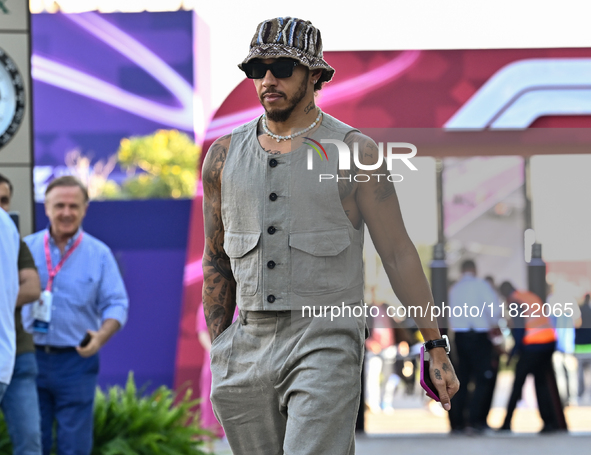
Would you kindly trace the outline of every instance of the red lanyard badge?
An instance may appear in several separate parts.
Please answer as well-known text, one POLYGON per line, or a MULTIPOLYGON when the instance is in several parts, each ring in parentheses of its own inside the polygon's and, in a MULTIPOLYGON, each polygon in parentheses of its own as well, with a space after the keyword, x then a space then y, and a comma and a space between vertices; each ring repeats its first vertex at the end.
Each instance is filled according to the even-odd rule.
POLYGON ((44 244, 47 267, 49 276, 46 288, 47 291, 51 291, 52 289, 54 279, 57 274, 61 269, 66 261, 80 244, 83 236, 83 232, 81 230, 80 234, 70 249, 64 254, 59 262, 54 269, 52 265, 50 250, 49 245, 49 233, 46 233, 44 239, 44 244))

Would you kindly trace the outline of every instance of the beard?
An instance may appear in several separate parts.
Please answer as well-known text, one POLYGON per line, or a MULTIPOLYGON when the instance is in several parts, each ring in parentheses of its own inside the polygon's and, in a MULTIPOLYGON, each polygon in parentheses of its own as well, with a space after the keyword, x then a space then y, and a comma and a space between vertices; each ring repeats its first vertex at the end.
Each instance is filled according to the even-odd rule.
POLYGON ((304 78, 296 93, 291 98, 287 98, 285 93, 273 90, 269 90, 261 95, 260 101, 264 108, 268 120, 279 123, 285 122, 288 120, 295 108, 307 94, 307 78, 304 78), (263 96, 270 93, 276 93, 286 97, 288 104, 288 107, 281 109, 268 110, 263 103, 263 96))

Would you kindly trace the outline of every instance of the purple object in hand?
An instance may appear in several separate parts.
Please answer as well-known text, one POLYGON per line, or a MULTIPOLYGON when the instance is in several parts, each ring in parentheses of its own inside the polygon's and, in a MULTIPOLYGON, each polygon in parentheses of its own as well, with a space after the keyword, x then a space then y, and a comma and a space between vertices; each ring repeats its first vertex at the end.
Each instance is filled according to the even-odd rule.
POLYGON ((425 352, 424 346, 421 346, 420 353, 420 383, 422 387, 426 392, 427 396, 438 402, 440 401, 437 391, 430 377, 429 372, 429 354, 425 352))

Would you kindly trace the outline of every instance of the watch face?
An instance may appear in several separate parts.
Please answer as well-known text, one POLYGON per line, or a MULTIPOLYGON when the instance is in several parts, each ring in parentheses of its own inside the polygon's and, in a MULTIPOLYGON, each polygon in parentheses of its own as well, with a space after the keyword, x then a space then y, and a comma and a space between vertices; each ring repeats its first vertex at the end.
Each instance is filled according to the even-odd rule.
POLYGON ((25 106, 25 97, 24 82, 14 62, 2 48, 0 48, 0 149, 15 135, 21 123, 24 116, 25 106))

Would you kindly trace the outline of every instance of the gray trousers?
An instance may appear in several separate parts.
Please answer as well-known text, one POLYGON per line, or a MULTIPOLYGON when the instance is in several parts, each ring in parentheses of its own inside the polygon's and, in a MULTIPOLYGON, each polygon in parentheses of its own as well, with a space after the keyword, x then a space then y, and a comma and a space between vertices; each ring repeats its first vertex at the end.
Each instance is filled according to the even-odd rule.
POLYGON ((363 360, 365 321, 363 317, 341 317, 332 321, 328 318, 303 317, 297 312, 241 312, 239 319, 214 340, 211 351, 212 389, 211 398, 215 414, 223 427, 234 455, 354 455, 354 430, 360 398, 361 382, 361 369, 363 360))

